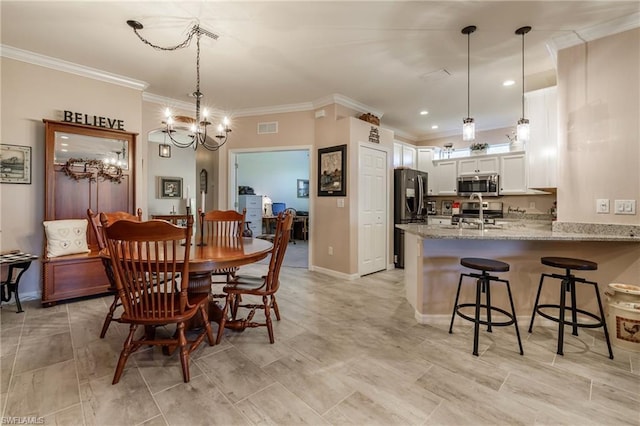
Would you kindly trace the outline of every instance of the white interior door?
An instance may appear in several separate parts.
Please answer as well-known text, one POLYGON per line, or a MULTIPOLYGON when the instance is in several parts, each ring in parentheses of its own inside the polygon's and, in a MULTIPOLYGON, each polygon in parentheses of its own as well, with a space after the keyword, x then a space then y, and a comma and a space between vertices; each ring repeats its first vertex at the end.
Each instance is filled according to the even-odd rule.
POLYGON ((365 275, 386 269, 388 248, 387 239, 388 235, 387 218, 388 201, 387 172, 387 152, 360 145, 359 156, 359 177, 358 192, 359 204, 358 251, 359 275, 365 275))

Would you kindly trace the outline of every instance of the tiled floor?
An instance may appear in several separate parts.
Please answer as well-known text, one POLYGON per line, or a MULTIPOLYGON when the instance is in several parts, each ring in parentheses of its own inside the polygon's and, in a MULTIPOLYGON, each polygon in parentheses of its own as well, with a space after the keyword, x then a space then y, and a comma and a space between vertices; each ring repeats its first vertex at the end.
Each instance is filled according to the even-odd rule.
MULTIPOLYGON (((505 424, 640 425, 640 354, 615 348, 615 360, 608 359, 602 333, 586 330, 578 338, 567 334, 564 358, 555 354, 556 337, 552 328, 537 327, 531 336, 521 323, 525 356, 519 356, 512 328, 495 328, 493 333, 480 333, 480 357, 471 356, 471 326, 458 319, 453 335, 448 334, 446 325, 418 325, 403 295, 403 271, 382 272, 353 281, 344 281, 298 268, 282 268, 282 285, 278 297, 283 317, 276 325, 276 343, 270 346, 265 328, 251 329, 241 333, 227 331, 220 346, 201 346, 193 356, 190 383, 183 384, 178 356, 164 357, 159 349, 146 349, 131 357, 119 385, 110 384, 127 326, 115 323, 102 341, 98 336, 110 298, 93 299, 41 309, 36 302, 27 303, 25 314, 16 314, 10 304, 1 311, 1 406, 3 422, 9 417, 43 416, 44 424, 85 425, 242 425, 246 424, 455 425, 505 424)), ((246 268, 258 273, 260 265, 246 268)))

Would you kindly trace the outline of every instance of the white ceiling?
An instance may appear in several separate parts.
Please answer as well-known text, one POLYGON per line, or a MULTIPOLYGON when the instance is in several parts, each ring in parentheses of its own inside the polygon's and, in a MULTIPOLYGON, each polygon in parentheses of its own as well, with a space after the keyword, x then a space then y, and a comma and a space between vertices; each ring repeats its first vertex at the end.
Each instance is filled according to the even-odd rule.
POLYGON ((147 83, 146 93, 192 103, 188 95, 195 90, 195 41, 188 48, 171 52, 158 51, 142 43, 125 22, 131 18, 144 24, 141 34, 155 44, 167 46, 180 43, 195 22, 220 36, 217 41, 204 37, 201 42, 201 87, 206 105, 232 116, 263 108, 316 102, 336 93, 370 107, 371 112, 382 114, 381 124, 415 140, 460 133, 462 118, 467 115, 467 36, 460 33, 463 26, 476 25, 479 29, 471 35, 470 112, 479 130, 513 126, 521 115, 521 37, 514 34, 515 29, 529 24, 534 29, 525 36, 525 88, 529 90, 555 84, 554 60, 548 48, 589 38, 594 27, 637 28, 640 14, 640 1, 461 1, 367 2, 290 1, 280 2, 208 1, 1 1, 1 44, 8 46, 105 71, 147 83), (501 82, 512 78, 517 84, 506 89, 501 82), (429 110, 426 116, 419 115, 420 110, 429 110))

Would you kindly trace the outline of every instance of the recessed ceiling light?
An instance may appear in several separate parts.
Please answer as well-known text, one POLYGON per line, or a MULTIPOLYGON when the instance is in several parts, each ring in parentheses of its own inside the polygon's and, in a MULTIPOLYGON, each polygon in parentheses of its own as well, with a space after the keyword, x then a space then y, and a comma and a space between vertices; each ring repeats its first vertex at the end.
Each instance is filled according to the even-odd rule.
POLYGON ((428 115, 429 113, 428 111, 424 110, 422 111, 420 111, 420 115, 428 115))
POLYGON ((63 139, 68 139, 70 138, 66 135, 61 135, 60 138, 63 139))
POLYGON ((431 129, 438 129, 438 125, 433 125, 432 124, 431 129))
POLYGON ((515 81, 513 80, 507 80, 503 82, 503 86, 507 87, 510 86, 514 85, 515 83, 515 81))

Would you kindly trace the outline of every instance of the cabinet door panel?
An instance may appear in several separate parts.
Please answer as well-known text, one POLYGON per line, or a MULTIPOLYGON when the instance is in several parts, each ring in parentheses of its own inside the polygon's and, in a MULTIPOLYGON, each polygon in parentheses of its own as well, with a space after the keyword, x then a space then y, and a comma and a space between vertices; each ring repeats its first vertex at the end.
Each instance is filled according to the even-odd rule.
POLYGON ((527 184, 526 159, 524 154, 519 154, 517 155, 506 155, 501 158, 500 189, 501 195, 518 194, 523 194, 527 192, 527 184))
POLYGON ((439 195, 457 195, 457 161, 452 160, 450 161, 443 161, 437 162, 434 169, 435 177, 435 186, 439 195))

